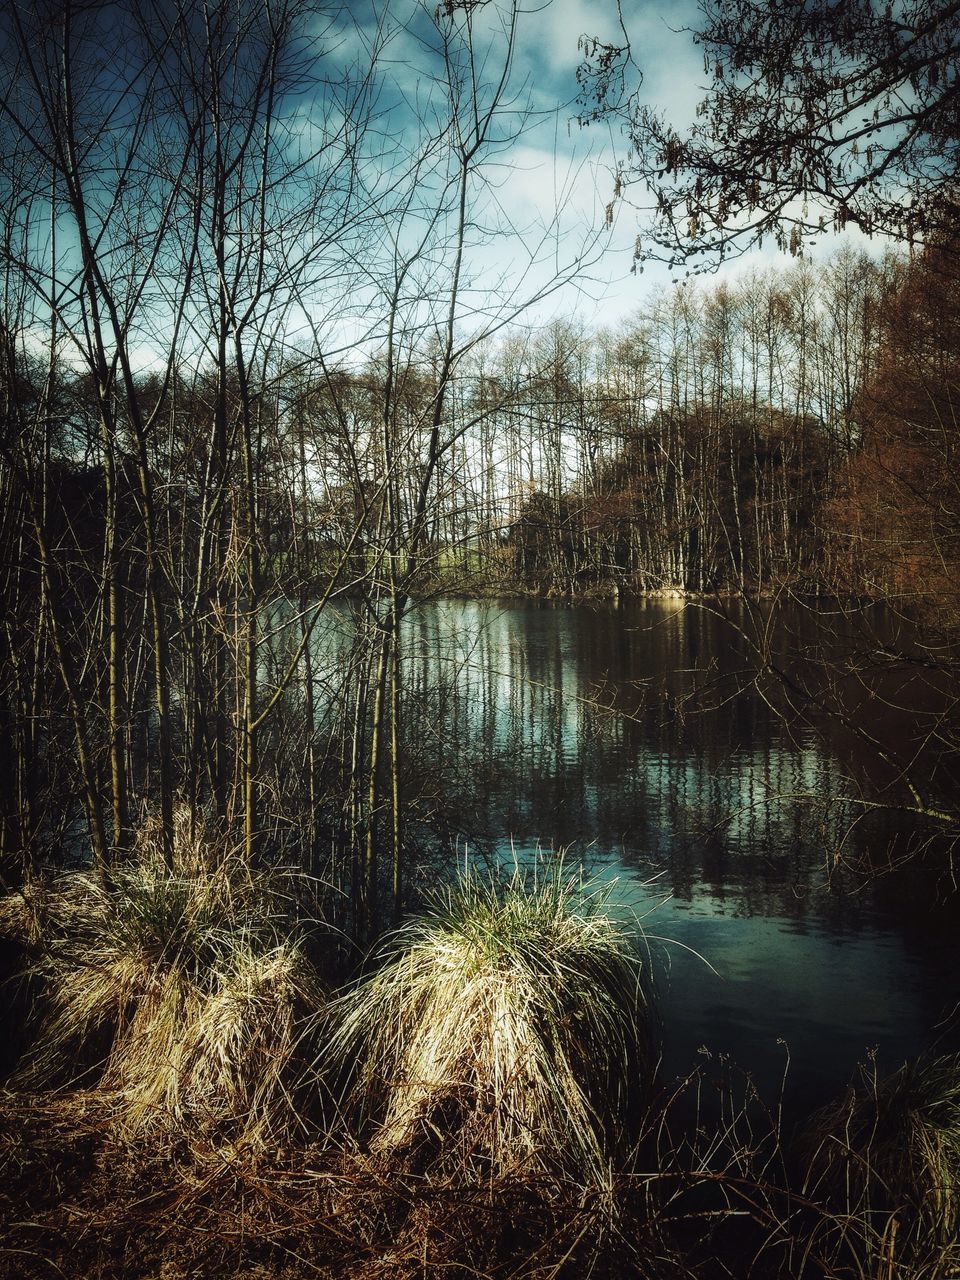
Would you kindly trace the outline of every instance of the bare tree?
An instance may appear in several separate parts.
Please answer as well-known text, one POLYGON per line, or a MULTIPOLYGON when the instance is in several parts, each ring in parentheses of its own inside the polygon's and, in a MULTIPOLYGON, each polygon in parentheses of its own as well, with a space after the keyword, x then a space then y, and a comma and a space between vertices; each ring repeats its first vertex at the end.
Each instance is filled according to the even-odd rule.
POLYGON ((794 254, 823 231, 853 223, 869 234, 884 233, 914 244, 939 236, 955 223, 958 150, 958 60, 960 56, 960 7, 922 0, 885 8, 864 0, 756 3, 752 0, 702 0, 700 24, 689 34, 702 52, 709 86, 693 127, 681 131, 640 98, 641 89, 628 83, 633 70, 629 44, 616 47, 588 39, 580 78, 585 120, 610 112, 622 117, 633 156, 621 165, 616 194, 628 199, 634 189, 641 208, 649 198, 655 222, 638 243, 638 256, 661 257, 677 265, 705 255, 707 263, 740 253, 768 237, 794 254))

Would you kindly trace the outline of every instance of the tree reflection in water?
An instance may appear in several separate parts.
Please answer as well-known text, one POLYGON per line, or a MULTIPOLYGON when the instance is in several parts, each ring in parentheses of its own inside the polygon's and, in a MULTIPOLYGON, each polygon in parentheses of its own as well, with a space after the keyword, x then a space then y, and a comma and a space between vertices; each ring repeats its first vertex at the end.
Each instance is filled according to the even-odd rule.
MULTIPOLYGON (((713 612, 672 601, 649 601, 618 609, 552 608, 530 602, 447 601, 419 605, 405 621, 404 687, 407 704, 405 795, 421 831, 442 832, 450 856, 508 860, 532 857, 538 848, 567 849, 602 875, 618 877, 623 909, 644 912, 647 931, 683 944, 651 943, 662 996, 666 1068, 685 1070, 700 1044, 732 1054, 770 1089, 783 1077, 786 1041, 791 1058, 789 1099, 799 1109, 836 1092, 868 1049, 877 1046, 885 1069, 944 1034, 942 1022, 960 998, 953 960, 951 895, 924 870, 890 867, 916 836, 916 825, 887 810, 861 810, 857 787, 870 785, 869 764, 842 731, 788 724, 752 687, 743 638, 713 612), (710 959, 715 974, 685 946, 710 959)), ((322 636, 320 657, 330 664, 349 639, 343 626, 322 636)), ((808 618, 785 617, 801 637, 808 618)))

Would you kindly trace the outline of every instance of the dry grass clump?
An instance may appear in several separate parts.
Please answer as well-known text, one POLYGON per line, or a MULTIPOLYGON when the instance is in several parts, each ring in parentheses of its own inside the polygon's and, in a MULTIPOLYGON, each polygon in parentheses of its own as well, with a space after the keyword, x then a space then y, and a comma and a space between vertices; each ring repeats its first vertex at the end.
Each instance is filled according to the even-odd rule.
POLYGON ((837 1231, 844 1236, 857 1236, 871 1274, 883 1277, 932 1277, 960 1273, 960 1054, 919 1058, 880 1080, 873 1067, 861 1069, 860 1087, 852 1087, 843 1100, 816 1114, 807 1134, 807 1195, 824 1198, 836 1216, 837 1231))
POLYGON ((113 874, 106 885, 80 873, 59 878, 47 895, 58 904, 49 909, 37 966, 45 980, 46 996, 36 1042, 17 1078, 22 1086, 89 1083, 116 1094, 116 1120, 120 1132, 133 1137, 151 1128, 260 1146, 287 1139, 301 1122, 293 1095, 312 1055, 304 1046, 322 1003, 319 979, 298 938, 289 878, 272 872, 252 872, 213 841, 204 856, 200 840, 178 840, 174 872, 165 869, 148 834, 131 865, 113 874))
POLYGON ((90 893, 96 890, 95 881, 81 874, 60 873, 52 877, 39 877, 0 897, 0 937, 14 941, 27 948, 43 947, 54 937, 68 937, 82 926, 90 911, 90 893))
POLYGON ((631 1110, 652 1071, 643 970, 630 932, 606 912, 604 896, 557 870, 531 884, 518 874, 502 886, 468 873, 421 917, 401 928, 388 942, 381 967, 336 1003, 327 1059, 345 1072, 344 1109, 369 1137, 371 1151, 406 1166, 459 1175, 479 1172, 500 1178, 558 1173, 599 1186, 608 1179, 611 1158, 624 1140, 631 1110))

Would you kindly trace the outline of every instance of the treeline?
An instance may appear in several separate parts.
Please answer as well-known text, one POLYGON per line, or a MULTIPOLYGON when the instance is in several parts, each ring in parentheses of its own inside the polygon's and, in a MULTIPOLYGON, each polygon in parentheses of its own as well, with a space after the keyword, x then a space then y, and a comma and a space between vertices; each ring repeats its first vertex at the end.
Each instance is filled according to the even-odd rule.
MULTIPOLYGON (((449 445, 440 461, 424 535, 418 590, 500 588, 574 597, 612 590, 771 593, 782 588, 815 594, 944 604, 950 594, 955 554, 951 418, 958 344, 956 286, 951 252, 934 248, 910 261, 896 254, 878 258, 846 249, 822 264, 754 272, 731 284, 687 285, 659 293, 618 330, 589 331, 571 319, 479 343, 451 371, 442 427, 449 445)), ((416 513, 425 412, 435 396, 436 375, 428 354, 398 370, 394 388, 394 444, 386 450, 377 428, 384 374, 379 361, 326 376, 301 392, 297 430, 308 440, 309 475, 301 487, 316 562, 328 564, 367 501, 375 519, 365 521, 351 552, 351 568, 361 577, 376 554, 377 486, 388 465, 399 471, 392 518, 405 531, 416 513)))
POLYGON ((879 363, 887 300, 898 289, 904 267, 895 259, 879 262, 847 250, 821 268, 799 263, 788 269, 753 274, 734 284, 680 287, 660 295, 622 330, 586 336, 567 324, 557 324, 531 342, 511 421, 501 425, 500 454, 511 461, 508 510, 482 514, 486 529, 506 529, 510 569, 523 584, 554 594, 588 592, 598 588, 763 591, 825 571, 837 552, 824 523, 824 504, 864 445, 863 393, 879 363))

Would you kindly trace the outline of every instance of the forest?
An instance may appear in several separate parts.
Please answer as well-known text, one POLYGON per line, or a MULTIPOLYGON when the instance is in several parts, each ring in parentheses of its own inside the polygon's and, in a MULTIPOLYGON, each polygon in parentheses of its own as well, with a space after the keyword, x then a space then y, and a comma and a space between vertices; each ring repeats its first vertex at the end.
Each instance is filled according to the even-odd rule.
POLYGON ((605 226, 562 240, 563 201, 523 230, 523 262, 491 271, 508 220, 497 177, 537 116, 513 80, 524 11, 486 1, 386 7, 369 21, 300 0, 127 4, 16 0, 0 20, 0 862, 5 1008, 12 1029, 1 1108, 7 1225, 0 1272, 16 1276, 181 1274, 334 1275, 748 1275, 832 1276, 947 1277, 960 1262, 960 1073, 950 1057, 918 1061, 819 1115, 820 1139, 797 1156, 755 1129, 755 1096, 721 1092, 714 1116, 683 1137, 670 1086, 655 1082, 655 994, 642 947, 561 860, 538 879, 451 868, 469 830, 456 828, 456 765, 430 764, 425 747, 435 692, 415 684, 404 626, 425 600, 516 598, 616 612, 628 601, 671 599, 733 619, 749 660, 737 678, 793 724, 839 723, 889 780, 859 800, 915 823, 911 858, 950 871, 960 826, 956 786, 960 693, 960 288, 956 194, 958 7, 926 3, 789 6, 710 0, 701 7, 712 107, 685 139, 633 96, 630 47, 585 42, 580 124, 622 119, 631 147, 615 173, 615 205, 653 189, 658 217, 641 253, 680 263, 773 239, 783 254, 640 293, 632 317, 603 328, 536 309, 597 259, 605 226), (864 696, 897 704, 890 681, 923 683, 909 741, 886 735, 856 709, 864 696), (817 620, 819 640, 799 666, 776 649, 770 619, 788 605, 817 620), (431 71, 409 92, 398 78, 409 38, 431 71), (814 255, 807 242, 847 225, 860 233, 814 255), (182 1239, 158 1231, 156 1209, 184 1213, 182 1239), (897 642, 877 638, 878 610, 898 622, 897 642), (916 1116, 925 1093, 935 1096, 936 1123, 916 1116), (331 628, 340 638, 334 663, 318 641, 331 628), (782 73, 798 37, 806 58, 782 73), (874 122, 846 128, 865 102, 874 122), (69 1222, 86 1224, 73 1258, 69 1222))
POLYGON ((100 400, 88 374, 8 351, 7 542, 3 855, 15 879, 81 823, 98 864, 129 845, 139 806, 160 815, 168 848, 177 803, 244 830, 248 858, 259 840, 288 852, 293 831, 310 833, 307 865, 348 860, 350 883, 360 882, 369 834, 392 849, 399 898, 401 801, 392 794, 403 732, 398 624, 411 602, 439 594, 531 594, 549 599, 594 600, 641 594, 881 601, 922 618, 936 663, 950 674, 957 621, 957 474, 950 431, 957 316, 950 276, 937 271, 940 250, 909 261, 841 252, 817 269, 803 263, 727 285, 686 285, 659 296, 622 331, 585 334, 570 320, 477 343, 445 374, 429 359, 376 355, 359 369, 333 368, 308 352, 255 373, 244 365, 244 395, 235 369, 130 376, 130 405, 100 400), (312 669, 311 635, 325 609, 344 601, 358 621, 357 649, 335 694, 336 718, 320 739, 316 708, 332 694, 312 669))

